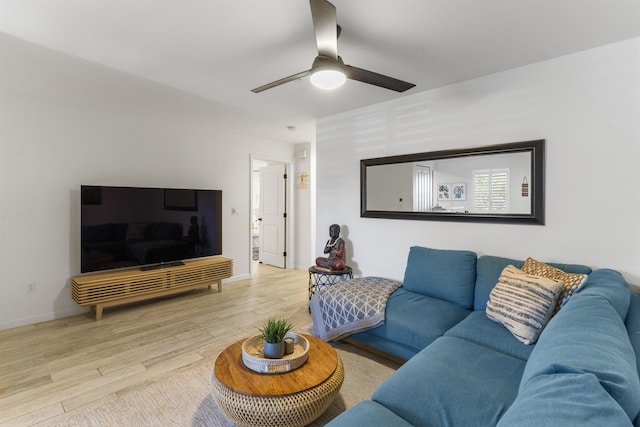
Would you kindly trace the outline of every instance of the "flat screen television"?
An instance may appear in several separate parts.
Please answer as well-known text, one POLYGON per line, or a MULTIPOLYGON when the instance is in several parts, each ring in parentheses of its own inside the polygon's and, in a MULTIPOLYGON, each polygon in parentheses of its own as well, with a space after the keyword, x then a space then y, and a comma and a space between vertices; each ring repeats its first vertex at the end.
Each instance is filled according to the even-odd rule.
POLYGON ((143 269, 158 268, 168 265, 182 264, 182 260, 222 254, 222 190, 149 188, 81 185, 81 273, 137 266, 143 269))

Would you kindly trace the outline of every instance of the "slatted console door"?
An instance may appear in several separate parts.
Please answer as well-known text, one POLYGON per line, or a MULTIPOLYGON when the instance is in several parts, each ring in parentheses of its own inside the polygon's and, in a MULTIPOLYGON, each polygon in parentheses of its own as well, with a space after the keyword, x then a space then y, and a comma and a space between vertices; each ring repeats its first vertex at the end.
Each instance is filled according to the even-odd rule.
POLYGON ((225 257, 216 256, 184 261, 184 265, 161 268, 143 271, 138 268, 114 271, 90 273, 72 277, 72 297, 80 306, 90 306, 95 315, 96 320, 101 320, 103 308, 111 306, 154 298, 205 287, 211 288, 213 284, 217 284, 218 293, 222 291, 222 279, 228 278, 233 275, 233 260, 225 257))

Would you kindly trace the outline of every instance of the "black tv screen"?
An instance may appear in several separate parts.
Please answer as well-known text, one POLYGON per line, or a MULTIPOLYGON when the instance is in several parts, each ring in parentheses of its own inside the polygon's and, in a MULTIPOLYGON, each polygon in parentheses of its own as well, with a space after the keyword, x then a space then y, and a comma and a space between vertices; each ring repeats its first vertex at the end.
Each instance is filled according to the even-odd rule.
POLYGON ((186 259, 222 254, 222 190, 176 189, 82 185, 81 190, 81 272, 86 272, 138 266, 150 268, 176 264, 186 259))

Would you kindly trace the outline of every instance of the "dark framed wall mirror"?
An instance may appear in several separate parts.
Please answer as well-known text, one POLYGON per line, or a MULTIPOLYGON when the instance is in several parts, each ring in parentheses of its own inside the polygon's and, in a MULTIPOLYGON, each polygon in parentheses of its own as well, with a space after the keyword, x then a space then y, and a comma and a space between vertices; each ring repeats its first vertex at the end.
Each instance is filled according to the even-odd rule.
POLYGON ((418 220, 459 221, 534 224, 544 224, 544 182, 545 140, 528 141, 469 148, 437 151, 367 159, 360 161, 361 190, 361 217, 418 220))

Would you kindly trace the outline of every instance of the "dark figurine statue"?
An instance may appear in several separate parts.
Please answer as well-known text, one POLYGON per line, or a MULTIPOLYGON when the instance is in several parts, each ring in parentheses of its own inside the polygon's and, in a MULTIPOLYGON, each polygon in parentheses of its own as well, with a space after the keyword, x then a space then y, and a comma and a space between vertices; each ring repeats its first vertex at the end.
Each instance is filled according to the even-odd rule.
POLYGON ((337 224, 332 224, 329 229, 330 238, 327 242, 324 249, 324 254, 329 254, 329 257, 320 257, 316 258, 316 264, 318 267, 325 268, 332 270, 341 270, 345 269, 346 265, 344 260, 346 256, 345 251, 345 241, 340 236, 340 226, 337 224))

